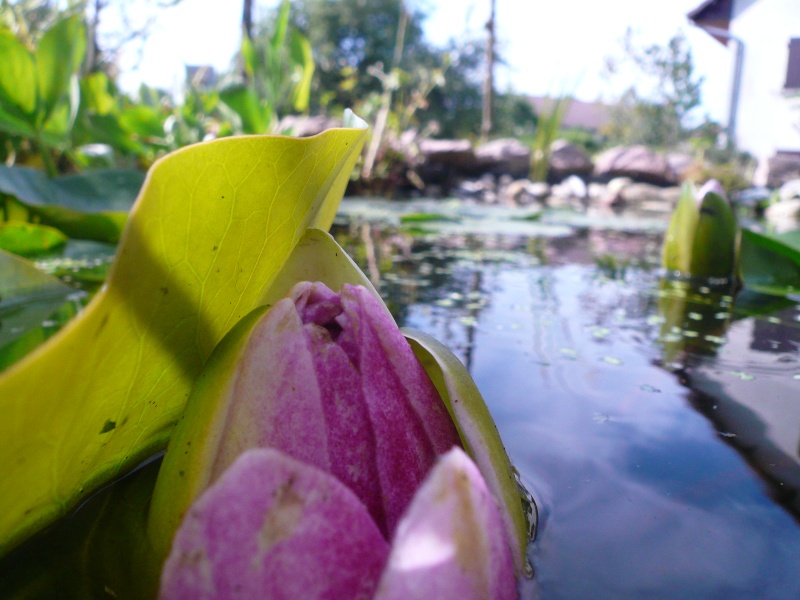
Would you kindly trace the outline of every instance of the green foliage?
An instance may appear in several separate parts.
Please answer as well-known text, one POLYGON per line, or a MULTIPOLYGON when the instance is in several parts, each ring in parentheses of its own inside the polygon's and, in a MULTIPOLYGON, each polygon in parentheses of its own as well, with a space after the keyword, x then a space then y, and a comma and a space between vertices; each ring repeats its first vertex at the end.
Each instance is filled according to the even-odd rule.
POLYGON ((220 90, 220 99, 239 116, 242 133, 265 133, 276 123, 280 115, 291 111, 303 112, 308 109, 315 66, 309 39, 290 23, 291 4, 288 0, 284 0, 280 5, 274 22, 268 27, 264 27, 254 40, 244 37, 240 54, 244 80, 220 90))
POLYGON ((114 243, 118 241, 127 220, 127 214, 145 177, 140 171, 116 170, 98 170, 83 174, 68 175, 50 179, 40 171, 32 168, 0 166, 0 222, 24 222, 48 226, 58 230, 68 237, 114 243))
POLYGON ((61 19, 43 33, 35 49, 31 51, 10 29, 0 29, 0 130, 13 139, 25 138, 33 143, 41 155, 49 174, 54 175, 56 170, 51 153, 64 151, 68 147, 71 130, 77 113, 79 100, 78 77, 86 49, 86 38, 83 23, 78 15, 61 19))
POLYGON ((629 28, 623 40, 623 46, 625 57, 622 61, 612 58, 607 59, 607 70, 613 75, 621 72, 626 63, 633 66, 638 75, 636 84, 628 87, 611 112, 612 122, 608 134, 613 140, 627 144, 639 143, 669 149, 690 136, 687 120, 691 112, 700 104, 703 78, 695 76, 693 58, 684 34, 679 32, 670 39, 666 46, 654 44, 641 47, 634 44, 633 33, 629 28), (647 83, 651 83, 651 89, 643 89, 647 83))
POLYGON ((563 93, 561 96, 552 99, 544 114, 539 115, 536 136, 532 148, 531 158, 530 177, 533 181, 545 181, 548 173, 551 149, 552 144, 558 136, 564 116, 569 107, 572 99, 563 93))

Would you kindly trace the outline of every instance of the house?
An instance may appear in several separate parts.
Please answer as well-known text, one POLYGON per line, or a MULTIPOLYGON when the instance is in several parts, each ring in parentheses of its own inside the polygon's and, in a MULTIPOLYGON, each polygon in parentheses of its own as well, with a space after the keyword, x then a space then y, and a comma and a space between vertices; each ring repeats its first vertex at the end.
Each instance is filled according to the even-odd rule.
POLYGON ((800 176, 800 0, 705 0, 687 16, 697 26, 705 30, 716 40, 730 49, 732 74, 728 112, 728 133, 730 142, 740 149, 749 152, 759 161, 754 183, 759 184, 767 183, 770 158, 775 165, 776 158, 798 163, 796 177, 800 176))
MULTIPOLYGON (((561 122, 562 129, 579 128, 595 133, 599 132, 603 127, 609 124, 610 120, 609 107, 601 102, 588 102, 572 98, 561 122)), ((552 108, 555 101, 552 97, 542 96, 529 96, 529 100, 533 106, 537 115, 547 114, 552 108)))

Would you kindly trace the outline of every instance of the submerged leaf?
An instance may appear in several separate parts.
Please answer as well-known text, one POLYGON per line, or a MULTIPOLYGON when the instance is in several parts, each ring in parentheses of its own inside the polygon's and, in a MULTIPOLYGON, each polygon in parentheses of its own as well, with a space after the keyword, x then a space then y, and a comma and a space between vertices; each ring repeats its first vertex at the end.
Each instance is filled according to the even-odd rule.
POLYGON ((83 313, 44 346, 0 376, 0 452, 7 464, 0 485, 0 554, 73 507, 91 491, 164 447, 194 379, 214 346, 237 321, 260 303, 264 291, 308 226, 328 227, 364 139, 365 130, 337 129, 312 138, 250 137, 224 139, 189 147, 169 155, 153 166, 133 212, 107 283, 83 313), (115 422, 115 429, 99 434, 108 420, 115 422))

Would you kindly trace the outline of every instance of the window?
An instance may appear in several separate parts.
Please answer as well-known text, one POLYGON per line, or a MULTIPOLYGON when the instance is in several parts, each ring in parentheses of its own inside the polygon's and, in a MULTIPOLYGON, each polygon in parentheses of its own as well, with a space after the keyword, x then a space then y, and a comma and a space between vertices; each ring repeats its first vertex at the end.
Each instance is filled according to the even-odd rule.
POLYGON ((800 89, 800 38, 792 38, 789 43, 789 53, 785 89, 800 89))

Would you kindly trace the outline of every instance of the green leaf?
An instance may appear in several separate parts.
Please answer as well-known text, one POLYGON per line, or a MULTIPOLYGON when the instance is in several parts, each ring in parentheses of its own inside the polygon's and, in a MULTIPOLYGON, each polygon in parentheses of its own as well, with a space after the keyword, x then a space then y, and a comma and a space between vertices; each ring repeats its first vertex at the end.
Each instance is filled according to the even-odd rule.
POLYGON ((700 215, 694 195, 692 184, 685 184, 678 203, 672 214, 663 245, 662 254, 662 266, 670 272, 678 272, 688 275, 691 271, 691 256, 700 215))
POLYGON ((123 127, 140 138, 162 138, 165 136, 164 123, 164 118, 158 110, 152 107, 144 105, 134 105, 127 108, 120 114, 119 121, 123 127))
POLYGON ((75 320, 35 353, 8 369, 0 380, 0 452, 6 464, 0 487, 0 552, 4 552, 77 505, 89 493, 164 447, 194 380, 211 351, 237 321, 261 303, 262 295, 308 226, 328 228, 366 135, 366 130, 334 129, 312 138, 299 139, 267 136, 222 139, 181 149, 154 164, 132 213, 106 285, 75 320))
POLYGON ((247 133, 263 133, 269 128, 271 120, 270 110, 262 105, 256 93, 251 89, 242 85, 232 85, 220 91, 220 100, 230 107, 241 119, 243 131, 247 133))
POLYGON ((310 97, 311 87, 315 66, 311 44, 308 38, 296 30, 292 30, 290 41, 290 54, 292 61, 299 72, 299 78, 294 87, 293 98, 293 108, 299 112, 305 112, 308 108, 310 97))
POLYGON ((43 35, 35 51, 35 57, 39 94, 38 118, 40 126, 47 121, 57 104, 69 93, 72 80, 80 68, 86 51, 86 37, 84 28, 80 15, 74 15, 58 22, 43 35))
POLYGON ((49 252, 61 247, 65 244, 68 239, 66 235, 57 229, 45 225, 17 222, 0 223, 0 249, 5 251, 24 256, 32 256, 49 252))
POLYGON ((501 511, 509 537, 517 543, 514 560, 517 573, 522 574, 526 569, 526 550, 529 537, 529 531, 515 474, 492 417, 477 387, 465 367, 450 350, 434 338, 420 331, 403 327, 403 333, 437 389, 457 427, 459 435, 465 450, 476 463, 494 496, 501 504, 501 511))
POLYGON ((800 250, 793 247, 777 239, 766 236, 747 229, 742 229, 740 264, 742 276, 746 288, 766 294, 782 296, 800 292, 800 250))
POLYGON ((60 230, 70 237, 116 243, 127 220, 127 214, 145 177, 140 171, 126 170, 101 170, 51 179, 39 170, 22 167, 0 167, 0 191, 13 196, 21 202, 28 212, 28 218, 60 230))
POLYGON ((735 275, 739 250, 739 228, 736 216, 729 202, 714 192, 707 192, 701 204, 691 251, 689 273, 696 278, 726 278, 732 281, 735 275))
POLYGON ((37 105, 37 91, 36 68, 33 56, 29 50, 8 30, 0 29, 0 84, 0 104, 7 113, 26 122, 30 125, 34 126, 34 115, 37 105))
POLYGON ((4 251, 0 251, 0 349, 36 327, 67 300, 67 296, 75 291, 56 278, 41 271, 27 260, 4 251))
POLYGON ((116 101, 109 91, 109 80, 107 75, 102 72, 96 72, 90 74, 83 78, 80 84, 81 88, 81 96, 87 109, 98 115, 105 115, 113 111, 117 105, 116 101))

